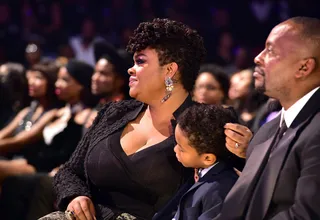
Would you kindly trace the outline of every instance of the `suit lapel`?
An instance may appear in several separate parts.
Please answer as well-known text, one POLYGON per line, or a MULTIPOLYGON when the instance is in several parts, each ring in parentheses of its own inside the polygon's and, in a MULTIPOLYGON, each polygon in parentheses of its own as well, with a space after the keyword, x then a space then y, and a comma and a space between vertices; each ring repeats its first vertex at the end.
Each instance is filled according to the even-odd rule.
POLYGON ((212 180, 212 176, 219 174, 220 172, 226 168, 226 164, 222 161, 218 161, 220 162, 218 163, 209 170, 204 177, 200 178, 199 181, 194 184, 184 195, 184 196, 190 192, 194 190, 200 186, 204 183, 209 179, 212 180))
POLYGON ((205 183, 208 179, 212 180, 212 176, 219 174, 220 172, 226 168, 226 164, 222 161, 220 161, 220 162, 210 169, 208 172, 204 177, 200 178, 198 182, 194 183, 186 193, 184 193, 180 200, 180 201, 177 212, 175 216, 175 219, 178 220, 180 216, 181 208, 179 207, 183 206, 185 200, 189 193, 193 192, 195 190, 205 183))
POLYGON ((303 128, 309 123, 316 112, 318 111, 319 107, 318 103, 320 99, 320 90, 318 90, 310 99, 304 107, 297 116, 280 141, 275 149, 272 153, 269 160, 268 165, 266 169, 267 175, 268 175, 264 183, 264 190, 262 194, 262 202, 263 206, 262 211, 263 217, 265 217, 269 207, 275 188, 278 177, 292 146, 296 142, 294 141, 303 128))
POLYGON ((204 181, 200 181, 200 180, 194 184, 193 185, 181 198, 178 208, 177 212, 174 219, 176 220, 180 219, 181 211, 181 207, 183 206, 184 202, 185 199, 188 194, 199 187, 203 184, 204 184, 204 181))
MULTIPOLYGON (((223 207, 221 212, 224 219, 230 219, 241 218, 244 214, 248 204, 249 204, 250 198, 251 195, 259 176, 265 165, 270 147, 275 137, 275 133, 263 142, 253 147, 252 152, 246 162, 244 169, 242 173, 233 187, 225 199, 223 207)), ((279 118, 274 121, 273 122, 272 126, 264 132, 272 131, 276 131, 280 119, 279 118)))
POLYGON ((275 185, 279 175, 282 166, 284 162, 289 149, 290 149, 291 144, 296 136, 297 132, 302 125, 299 126, 294 129, 290 128, 289 127, 285 134, 279 142, 278 145, 272 153, 269 159, 268 163, 264 172, 268 172, 267 176, 268 177, 263 180, 264 189, 262 192, 262 195, 258 195, 262 197, 262 205, 263 203, 262 212, 262 216, 264 217, 268 209, 274 191, 275 185))

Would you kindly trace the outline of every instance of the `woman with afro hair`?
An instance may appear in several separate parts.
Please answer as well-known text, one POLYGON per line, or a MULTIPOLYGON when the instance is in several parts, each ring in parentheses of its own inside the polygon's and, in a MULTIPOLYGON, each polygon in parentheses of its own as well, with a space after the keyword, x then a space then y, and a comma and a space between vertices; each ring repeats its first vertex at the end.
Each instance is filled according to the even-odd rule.
MULTIPOLYGON (((190 94, 192 90, 201 63, 205 55, 205 50, 202 39, 196 31, 179 22, 166 19, 155 19, 151 22, 144 22, 139 25, 130 40, 127 49, 133 55, 134 65, 127 70, 130 76, 129 83, 131 100, 109 103, 105 105, 82 140, 71 158, 55 176, 54 185, 57 195, 57 205, 62 210, 68 210, 64 213, 68 219, 86 220, 101 219, 150 219, 159 209, 163 207, 190 175, 193 171, 183 167, 177 160, 173 151, 175 144, 174 132, 177 118, 185 109, 193 104, 190 94)), ((242 146, 232 151, 241 157, 251 136, 251 132, 240 126, 233 125, 241 129, 238 135, 231 131, 233 143, 237 142, 242 146)), ((41 219, 60 219, 54 213, 41 219)))

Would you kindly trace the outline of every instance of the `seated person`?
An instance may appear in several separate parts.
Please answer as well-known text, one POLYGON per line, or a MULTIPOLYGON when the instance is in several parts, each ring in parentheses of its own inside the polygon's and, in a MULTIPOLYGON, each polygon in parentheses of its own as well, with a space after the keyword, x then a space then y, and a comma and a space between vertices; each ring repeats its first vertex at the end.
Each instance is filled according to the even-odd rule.
POLYGON ((194 178, 190 178, 188 182, 183 186, 161 212, 160 212, 152 219, 171 220, 173 211, 178 207, 177 211, 174 217, 175 220, 202 219, 212 219, 220 213, 224 199, 236 181, 238 177, 232 166, 228 162, 231 154, 225 146, 224 124, 228 123, 232 123, 236 121, 236 115, 232 110, 214 105, 198 104, 200 105, 194 105, 186 110, 178 119, 178 123, 175 132, 177 144, 174 149, 177 159, 184 167, 195 168, 195 173, 194 178))
MULTIPOLYGON (((176 120, 183 111, 194 104, 191 99, 190 93, 193 87, 201 61, 205 54, 202 38, 196 32, 182 23, 165 19, 155 19, 151 22, 141 23, 135 31, 128 46, 128 51, 133 54, 134 64, 128 71, 130 75, 129 94, 135 100, 129 100, 107 103, 102 109, 72 155, 55 176, 53 184, 57 195, 57 204, 60 210, 65 212, 72 219, 101 220, 124 219, 151 219, 170 199, 184 182, 193 175, 193 169, 184 168, 176 159, 173 149, 176 143, 173 132, 176 125, 176 120)), ((237 150, 245 151, 247 140, 242 142, 236 141, 240 146, 237 150)), ((57 213, 52 213, 40 219, 57 219, 57 213)))
POLYGON ((193 99, 199 103, 212 104, 216 104, 221 105, 226 103, 228 99, 228 93, 230 86, 229 76, 226 74, 222 68, 214 64, 203 64, 200 68, 198 77, 197 77, 193 93, 193 99))
POLYGON ((34 151, 26 156, 30 164, 34 165, 38 172, 49 172, 54 168, 58 167, 67 161, 75 149, 83 134, 83 126, 86 120, 89 116, 91 112, 91 108, 97 104, 98 99, 91 94, 91 78, 94 70, 90 65, 84 62, 76 60, 71 60, 64 66, 60 67, 55 85, 56 89, 55 89, 58 99, 66 103, 64 107, 58 110, 53 120, 44 127, 42 135, 44 139, 34 147, 34 151))
POLYGON ((12 176, 28 174, 32 174, 35 173, 35 169, 32 165, 28 164, 26 160, 21 158, 22 159, 7 160, 4 158, 0 157, 0 185, 1 187, 2 183, 7 177, 12 176))
POLYGON ((5 63, 0 66, 0 98, 1 102, 0 113, 0 130, 6 126, 18 113, 20 111, 24 108, 29 104, 28 90, 28 86, 24 67, 18 63, 5 63))
POLYGON ((45 126, 50 123, 55 116, 59 103, 54 93, 55 89, 54 84, 57 78, 58 67, 50 60, 45 60, 31 67, 26 74, 28 85, 29 96, 30 96, 32 100, 30 106, 21 110, 11 122, 7 126, 0 130, 0 155, 9 158, 19 155, 19 156, 23 156, 31 150, 33 146, 41 140, 42 136, 42 132, 45 126))

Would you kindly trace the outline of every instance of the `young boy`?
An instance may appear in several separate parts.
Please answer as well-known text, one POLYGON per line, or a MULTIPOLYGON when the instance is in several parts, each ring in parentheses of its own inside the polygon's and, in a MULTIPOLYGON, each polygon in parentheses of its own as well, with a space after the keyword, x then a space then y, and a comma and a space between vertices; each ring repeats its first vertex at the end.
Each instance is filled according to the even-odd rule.
MULTIPOLYGON (((228 163, 228 158, 232 155, 225 147, 225 142, 224 125, 227 123, 234 123, 236 120, 236 114, 230 109, 214 105, 196 104, 185 111, 178 119, 175 134, 177 144, 174 149, 177 159, 186 167, 195 168, 195 179, 190 189, 190 181, 183 186, 172 200, 166 206, 164 213, 170 213, 173 209, 178 210, 174 216, 174 220, 201 220, 212 219, 220 213, 224 199, 236 181, 238 177, 233 168, 228 163)), ((166 214, 159 216, 155 219, 172 219, 166 214)))

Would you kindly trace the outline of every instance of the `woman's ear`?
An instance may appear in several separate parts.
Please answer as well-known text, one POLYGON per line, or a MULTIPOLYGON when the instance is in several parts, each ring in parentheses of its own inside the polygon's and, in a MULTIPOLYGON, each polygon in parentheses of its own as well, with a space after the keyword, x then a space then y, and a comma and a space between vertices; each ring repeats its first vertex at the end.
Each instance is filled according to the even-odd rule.
POLYGON ((168 77, 173 78, 177 72, 178 70, 178 64, 176 62, 172 62, 172 63, 167 64, 166 69, 167 72, 166 77, 168 77))

